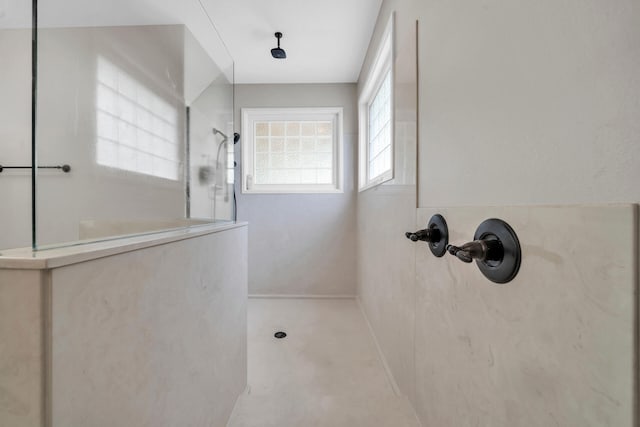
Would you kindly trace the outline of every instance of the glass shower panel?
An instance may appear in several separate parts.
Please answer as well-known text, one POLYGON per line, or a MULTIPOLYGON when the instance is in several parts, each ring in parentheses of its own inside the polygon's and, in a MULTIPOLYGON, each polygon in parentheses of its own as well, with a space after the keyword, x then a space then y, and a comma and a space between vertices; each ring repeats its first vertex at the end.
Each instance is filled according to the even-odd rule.
POLYGON ((188 216, 193 219, 206 219, 218 221, 233 220, 235 215, 234 176, 233 91, 233 64, 219 65, 202 53, 202 46, 188 33, 185 38, 186 52, 186 67, 192 76, 201 75, 203 79, 191 78, 186 87, 189 124, 188 176, 189 196, 187 202, 188 216))
POLYGON ((69 166, 70 170, 40 169, 37 180, 36 203, 37 212, 36 233, 38 248, 190 226, 218 220, 233 220, 231 189, 225 177, 229 164, 228 147, 232 147, 233 85, 233 63, 203 7, 198 0, 187 0, 179 2, 135 0, 57 0, 40 3, 38 20, 38 79, 36 140, 39 166, 69 166), (199 194, 201 181, 207 192, 199 194))
POLYGON ((0 0, 0 56, 2 63, 0 68, 0 222, 2 226, 0 234, 0 250, 18 247, 26 247, 31 245, 31 160, 31 77, 32 57, 31 53, 32 33, 32 3, 25 0, 0 0))

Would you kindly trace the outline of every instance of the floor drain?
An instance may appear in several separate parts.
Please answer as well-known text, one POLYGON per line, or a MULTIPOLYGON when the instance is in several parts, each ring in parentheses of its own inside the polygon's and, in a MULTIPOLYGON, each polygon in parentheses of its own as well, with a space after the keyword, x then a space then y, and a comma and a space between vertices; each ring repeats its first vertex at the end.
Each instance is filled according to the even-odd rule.
POLYGON ((287 336, 288 335, 284 332, 281 331, 277 332, 274 335, 275 338, 281 339, 287 336))

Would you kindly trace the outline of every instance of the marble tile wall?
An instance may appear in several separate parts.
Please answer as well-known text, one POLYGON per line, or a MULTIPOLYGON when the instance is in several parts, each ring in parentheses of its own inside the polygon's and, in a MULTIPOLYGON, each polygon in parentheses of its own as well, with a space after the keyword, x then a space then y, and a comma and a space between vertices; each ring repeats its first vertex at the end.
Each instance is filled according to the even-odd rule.
POLYGON ((416 192, 398 190, 397 192, 381 190, 369 190, 368 194, 360 196, 358 202, 358 254, 359 258, 358 297, 389 369, 401 394, 413 398, 415 387, 414 351, 413 351, 415 320, 415 249, 403 234, 414 227, 416 192))
POLYGON ((103 244, 93 245, 94 252, 87 254, 76 248, 47 251, 54 265, 63 253, 77 251, 60 266, 47 269, 47 259, 11 258, 0 271, 0 426, 31 427, 203 425, 225 426, 238 396, 246 387, 247 347, 247 226, 235 225, 231 228, 207 233, 184 234, 179 241, 173 234, 158 235, 156 245, 146 241, 138 248, 130 241, 125 251, 106 253, 103 244), (32 270, 12 269, 21 263, 32 270))
POLYGON ((243 227, 52 270, 51 416, 53 427, 96 426, 225 425, 237 397, 246 387, 247 228, 243 227))
POLYGON ((44 359, 43 333, 42 294, 44 287, 44 277, 40 271, 30 270, 0 270, 0 426, 25 427, 34 427, 43 425, 44 415, 43 363, 44 359))
POLYGON ((403 235, 407 231, 414 231, 417 200, 416 172, 417 146, 417 66, 416 21, 404 18, 396 20, 396 50, 394 85, 394 129, 395 135, 394 160, 395 166, 394 179, 382 185, 359 193, 357 209, 358 275, 358 295, 363 309, 371 325, 390 372, 395 380, 399 392, 413 400, 415 385, 413 344, 414 340, 415 268, 415 250, 403 235))
POLYGON ((422 227, 435 212, 444 215, 449 225, 452 243, 471 241, 477 226, 485 219, 495 217, 505 220, 516 230, 522 246, 523 256, 520 272, 511 283, 500 285, 488 281, 474 264, 465 264, 447 254, 445 258, 434 258, 423 243, 416 247, 416 327, 415 344, 416 410, 424 426, 490 426, 494 427, 599 426, 631 427, 636 425, 637 385, 637 267, 638 211, 635 205, 611 206, 525 207, 418 209, 417 224, 422 227))

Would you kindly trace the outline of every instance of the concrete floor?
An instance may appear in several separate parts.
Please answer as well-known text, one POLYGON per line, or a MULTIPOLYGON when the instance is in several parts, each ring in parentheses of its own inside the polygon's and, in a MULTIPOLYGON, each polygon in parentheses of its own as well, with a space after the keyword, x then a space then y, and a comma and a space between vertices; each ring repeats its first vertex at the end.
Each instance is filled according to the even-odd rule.
POLYGON ((248 391, 239 398, 227 427, 294 427, 302 426, 351 427, 355 426, 382 427, 419 427, 412 408, 406 398, 395 394, 387 376, 361 310, 354 299, 249 299, 248 344, 248 391), (275 331, 286 331, 287 338, 274 339, 275 331))

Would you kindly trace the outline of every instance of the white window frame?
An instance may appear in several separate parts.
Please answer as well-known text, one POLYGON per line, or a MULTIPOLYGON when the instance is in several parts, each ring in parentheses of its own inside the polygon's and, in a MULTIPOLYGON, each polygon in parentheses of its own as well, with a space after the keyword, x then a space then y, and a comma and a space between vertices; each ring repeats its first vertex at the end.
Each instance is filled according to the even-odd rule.
POLYGON ((343 193, 344 162, 343 157, 343 107, 300 107, 296 108, 242 108, 242 135, 245 142, 242 146, 242 194, 261 194, 270 193, 274 194, 301 193, 343 193), (255 122, 266 121, 333 121, 333 178, 331 184, 263 184, 257 185, 252 181, 255 173, 255 141, 254 136, 255 122))
POLYGON ((393 179, 395 166, 395 95, 394 90, 395 72, 393 64, 395 37, 394 25, 395 17, 395 11, 391 15, 380 41, 373 64, 363 86, 358 103, 359 125, 359 191, 363 191, 393 179), (369 107, 389 72, 391 80, 390 92, 390 150, 391 162, 389 170, 369 180, 369 107))

